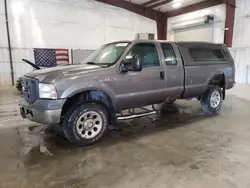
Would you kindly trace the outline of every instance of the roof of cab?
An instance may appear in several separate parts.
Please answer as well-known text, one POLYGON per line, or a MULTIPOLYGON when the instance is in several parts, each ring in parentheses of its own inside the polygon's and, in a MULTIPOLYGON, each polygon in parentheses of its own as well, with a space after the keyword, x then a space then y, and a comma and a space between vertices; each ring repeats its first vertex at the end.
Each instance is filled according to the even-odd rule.
POLYGON ((217 43, 208 42, 196 41, 176 41, 160 40, 153 40, 141 39, 137 40, 138 39, 134 40, 131 40, 117 41, 109 43, 109 44, 116 43, 125 43, 140 42, 155 42, 164 43, 162 42, 167 43, 165 42, 172 43, 176 43, 182 45, 203 45, 201 44, 206 45, 206 44, 209 45, 223 45, 220 43, 221 44, 217 43))

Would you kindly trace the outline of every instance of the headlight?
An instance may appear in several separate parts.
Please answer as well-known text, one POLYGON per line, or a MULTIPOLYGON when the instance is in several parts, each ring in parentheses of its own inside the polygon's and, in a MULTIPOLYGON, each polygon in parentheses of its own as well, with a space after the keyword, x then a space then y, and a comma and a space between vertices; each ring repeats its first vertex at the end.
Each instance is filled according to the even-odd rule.
POLYGON ((51 84, 47 84, 39 83, 39 98, 50 99, 57 99, 57 95, 55 87, 51 84))

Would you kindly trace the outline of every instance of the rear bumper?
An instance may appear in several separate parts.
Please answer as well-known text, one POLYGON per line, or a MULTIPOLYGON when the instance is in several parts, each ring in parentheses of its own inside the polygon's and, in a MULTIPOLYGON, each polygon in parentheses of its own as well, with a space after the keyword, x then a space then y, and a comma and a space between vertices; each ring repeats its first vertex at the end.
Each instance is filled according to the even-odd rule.
POLYGON ((60 123, 61 115, 62 108, 65 101, 64 99, 60 100, 38 100, 32 104, 28 103, 22 98, 21 97, 20 104, 20 111, 21 115, 23 118, 27 118, 32 121, 39 123, 45 124, 49 124, 51 125, 60 123))

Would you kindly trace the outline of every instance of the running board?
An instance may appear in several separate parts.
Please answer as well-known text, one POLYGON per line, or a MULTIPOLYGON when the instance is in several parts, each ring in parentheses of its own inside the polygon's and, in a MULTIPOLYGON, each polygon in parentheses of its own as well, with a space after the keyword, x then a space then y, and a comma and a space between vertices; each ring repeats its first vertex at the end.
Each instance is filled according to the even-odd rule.
POLYGON ((117 117, 118 120, 126 120, 136 118, 147 116, 156 114, 158 112, 154 111, 153 112, 149 112, 138 114, 123 116, 117 117))
POLYGON ((150 110, 145 107, 134 108, 125 110, 120 112, 119 116, 117 113, 117 120, 126 120, 136 118, 152 115, 156 114, 157 112, 153 104, 150 110), (122 112, 127 111, 129 112, 125 114, 122 112), (136 112, 137 110, 137 114, 136 112))

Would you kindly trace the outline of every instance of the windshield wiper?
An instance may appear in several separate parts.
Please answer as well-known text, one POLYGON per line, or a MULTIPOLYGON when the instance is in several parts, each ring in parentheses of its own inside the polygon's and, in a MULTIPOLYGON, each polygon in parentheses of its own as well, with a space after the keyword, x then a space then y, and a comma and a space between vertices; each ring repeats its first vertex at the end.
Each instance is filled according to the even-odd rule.
POLYGON ((92 65, 98 65, 98 66, 100 65, 94 62, 88 62, 85 64, 92 65))
POLYGON ((105 66, 105 67, 110 65, 107 63, 98 63, 92 62, 88 62, 85 64, 92 65, 96 65, 101 67, 105 66))

